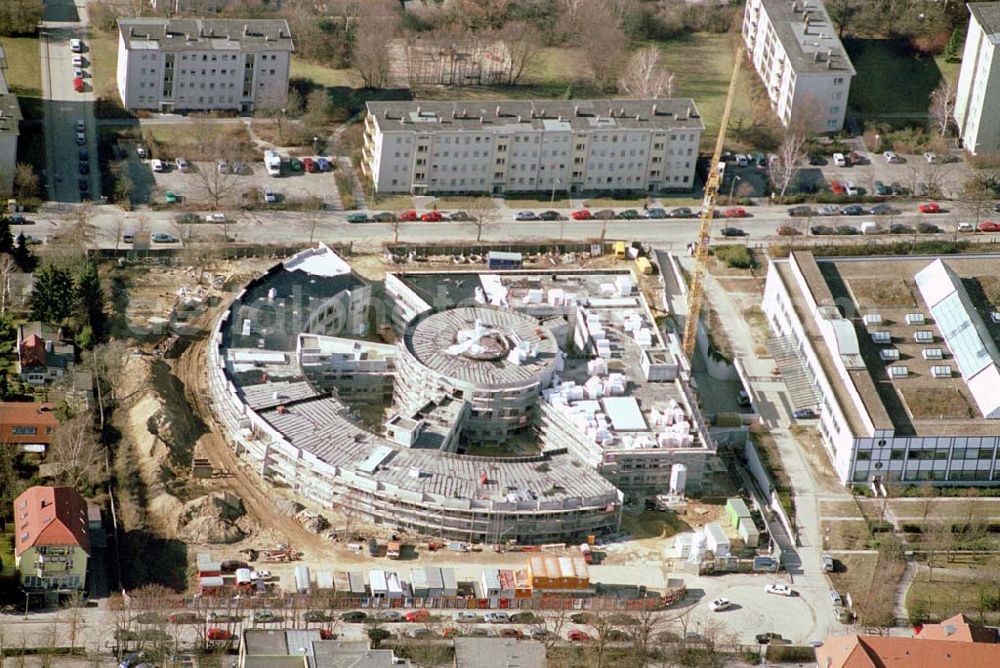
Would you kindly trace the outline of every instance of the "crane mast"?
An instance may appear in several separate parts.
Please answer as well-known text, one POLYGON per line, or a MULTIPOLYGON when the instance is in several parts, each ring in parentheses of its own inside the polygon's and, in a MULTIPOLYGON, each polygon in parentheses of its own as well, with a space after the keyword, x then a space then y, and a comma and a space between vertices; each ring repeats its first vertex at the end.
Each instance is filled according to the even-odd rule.
POLYGON ((734 65, 715 147, 706 183, 697 241, 694 248, 694 269, 690 282, 682 348, 689 360, 695 349, 698 324, 704 298, 704 279, 709 249, 711 229, 720 182, 720 175, 718 167, 721 158, 744 50, 742 43, 737 50, 734 65))

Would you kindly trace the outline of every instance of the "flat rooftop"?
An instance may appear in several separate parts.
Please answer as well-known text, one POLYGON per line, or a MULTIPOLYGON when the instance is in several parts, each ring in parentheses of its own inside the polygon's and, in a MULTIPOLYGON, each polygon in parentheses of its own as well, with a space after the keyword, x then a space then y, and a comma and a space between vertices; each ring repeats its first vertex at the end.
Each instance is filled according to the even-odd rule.
POLYGON ((855 70, 821 0, 762 0, 762 5, 770 20, 776 35, 791 62, 792 69, 798 74, 824 74, 835 72, 854 76, 855 70))
POLYGON ((165 50, 170 51, 231 51, 244 50, 267 51, 295 51, 288 23, 283 19, 253 19, 123 18, 118 20, 120 35, 129 49, 165 50))
MULTIPOLYGON (((848 374, 869 416, 877 428, 893 428, 897 436, 959 436, 996 435, 1000 424, 984 418, 940 329, 913 278, 936 258, 814 258, 810 252, 794 253, 812 297, 820 306, 836 304, 841 315, 852 324, 863 362, 856 368, 848 368, 848 374)), ((995 256, 942 257, 944 264, 957 274, 993 338, 999 336, 1000 331, 989 315, 1000 308, 1000 283, 995 256)), ((812 313, 806 312, 804 300, 795 298, 799 290, 788 261, 776 261, 776 268, 793 298, 798 319, 802 321, 855 435, 868 432, 843 382, 837 381, 833 355, 838 354, 826 345, 812 313)))
POLYGON ((702 131, 704 125, 694 101, 688 97, 651 100, 619 99, 587 100, 511 100, 489 101, 406 101, 368 102, 366 106, 369 116, 374 118, 382 131, 435 132, 485 131, 508 132, 520 130, 546 131, 555 132, 617 130, 684 129, 702 131))
POLYGON ((1000 5, 995 2, 974 2, 967 5, 970 12, 976 21, 982 28, 988 39, 994 44, 1000 44, 1000 5))

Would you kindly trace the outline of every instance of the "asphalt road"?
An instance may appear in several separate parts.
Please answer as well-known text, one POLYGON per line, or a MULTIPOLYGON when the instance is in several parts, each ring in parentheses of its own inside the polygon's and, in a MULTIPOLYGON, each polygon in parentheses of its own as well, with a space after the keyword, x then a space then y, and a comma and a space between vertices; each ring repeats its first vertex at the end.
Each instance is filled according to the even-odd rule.
POLYGON ((83 53, 74 55, 70 48, 70 39, 78 38, 86 41, 87 12, 84 0, 75 3, 71 0, 47 0, 40 41, 41 65, 43 88, 47 170, 50 200, 57 202, 80 202, 82 190, 78 180, 85 179, 91 199, 97 199, 100 194, 100 180, 97 159, 97 128, 93 112, 95 98, 89 49, 85 47, 83 53), (80 174, 75 124, 77 120, 84 120, 89 158, 89 175, 80 174), (75 92, 73 85, 74 73, 73 58, 79 54, 84 58, 85 90, 81 93, 75 92))

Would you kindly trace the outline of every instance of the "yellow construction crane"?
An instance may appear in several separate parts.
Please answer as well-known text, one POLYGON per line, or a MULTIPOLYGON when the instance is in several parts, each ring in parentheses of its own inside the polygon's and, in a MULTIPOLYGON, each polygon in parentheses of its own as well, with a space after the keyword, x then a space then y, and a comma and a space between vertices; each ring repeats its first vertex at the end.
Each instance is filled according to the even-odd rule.
POLYGON ((694 250, 695 264, 689 287, 687 310, 682 347, 685 354, 690 359, 694 352, 697 336, 697 329, 704 297, 704 276, 706 269, 712 224, 720 181, 720 174, 718 168, 721 158, 744 50, 742 43, 737 51, 714 152, 709 167, 698 236, 694 250))

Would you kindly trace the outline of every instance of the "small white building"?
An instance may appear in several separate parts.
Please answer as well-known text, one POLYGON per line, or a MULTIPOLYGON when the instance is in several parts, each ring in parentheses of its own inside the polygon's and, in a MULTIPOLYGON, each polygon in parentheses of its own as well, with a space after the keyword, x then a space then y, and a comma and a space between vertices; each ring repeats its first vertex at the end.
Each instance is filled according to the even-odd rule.
POLYGON ((707 549, 713 552, 716 557, 724 557, 729 556, 731 544, 729 539, 721 525, 713 522, 705 525, 704 529, 704 533, 706 541, 705 545, 707 549))
POLYGON ((499 573, 499 569, 484 569, 481 574, 480 585, 483 598, 494 599, 499 598, 501 587, 499 573))

